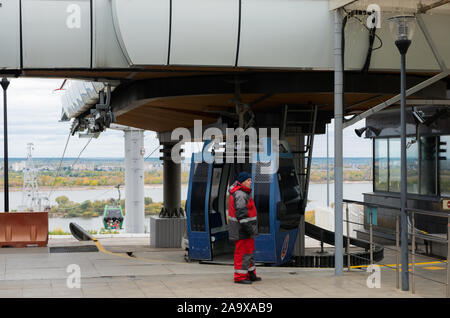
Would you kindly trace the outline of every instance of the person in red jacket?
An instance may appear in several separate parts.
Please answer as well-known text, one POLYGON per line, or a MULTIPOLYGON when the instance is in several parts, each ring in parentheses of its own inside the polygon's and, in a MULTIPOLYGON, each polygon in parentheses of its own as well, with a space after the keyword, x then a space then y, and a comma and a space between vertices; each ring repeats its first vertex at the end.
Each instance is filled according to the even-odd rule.
POLYGON ((229 239, 235 242, 234 265, 234 283, 249 284, 253 281, 259 281, 262 279, 256 275, 254 259, 254 252, 255 246, 254 237, 258 234, 257 213, 255 205, 251 195, 252 178, 250 174, 246 172, 240 172, 237 179, 229 189, 229 210, 228 223, 229 239))

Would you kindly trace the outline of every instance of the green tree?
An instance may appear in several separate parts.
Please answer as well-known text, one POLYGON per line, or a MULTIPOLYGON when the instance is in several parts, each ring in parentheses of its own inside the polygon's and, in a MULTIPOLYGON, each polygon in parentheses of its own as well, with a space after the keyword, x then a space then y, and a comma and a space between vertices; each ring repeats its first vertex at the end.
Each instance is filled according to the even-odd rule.
POLYGON ((68 203, 69 202, 69 198, 68 197, 63 195, 64 196, 60 196, 55 199, 56 203, 59 205, 64 205, 68 203))
POLYGON ((81 210, 87 210, 92 207, 92 205, 91 201, 87 200, 83 202, 82 202, 80 206, 81 210))

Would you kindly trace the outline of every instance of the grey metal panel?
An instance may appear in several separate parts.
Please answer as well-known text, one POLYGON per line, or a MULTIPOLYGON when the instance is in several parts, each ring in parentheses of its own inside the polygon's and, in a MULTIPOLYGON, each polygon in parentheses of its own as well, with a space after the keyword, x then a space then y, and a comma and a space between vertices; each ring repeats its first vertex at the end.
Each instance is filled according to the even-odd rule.
POLYGON ((169 64, 196 65, 223 66, 235 66, 238 35, 239 13, 239 0, 173 0, 172 9, 172 28, 169 64))
POLYGON ((0 42, 3 49, 0 50, 0 69, 20 69, 20 12, 19 1, 15 0, 2 0, 0 10, 0 42))
POLYGON ((130 65, 158 65, 167 64, 169 40, 170 0, 112 0, 113 20, 117 38, 126 57, 130 65))
POLYGON ((112 4, 110 0, 95 0, 93 3, 93 63, 92 68, 124 68, 129 66, 128 61, 123 53, 116 35, 113 22, 112 11, 112 4))
MULTIPOLYGON (((367 52, 368 46, 368 32, 365 26, 354 19, 350 19, 346 26, 345 65, 346 70, 359 70, 363 67, 367 52)), ((400 56, 396 47, 390 31, 387 19, 396 14, 386 13, 382 13, 382 17, 381 28, 377 29, 376 33, 381 39, 383 43, 382 47, 372 52, 370 70, 399 70, 400 66, 400 56)), ((420 71, 429 70, 439 71, 439 67, 425 38, 417 25, 416 30, 410 47, 407 56, 407 69, 420 71)), ((440 50, 443 57, 450 61, 450 51, 448 31, 450 27, 450 20, 447 16, 440 20, 441 17, 433 15, 430 20, 428 16, 424 16, 424 20, 428 27, 432 37, 436 37, 435 42, 440 50)), ((378 47, 380 43, 378 39, 375 39, 374 48, 378 47)))
POLYGON ((322 0, 242 0, 240 44, 238 66, 261 67, 279 67, 333 69, 333 18, 328 6, 328 1, 322 0))
POLYGON ((84 0, 70 1, 62 0, 22 0, 22 7, 23 65, 26 68, 89 68, 91 56, 91 33, 90 0, 84 0))
POLYGON ((160 218, 157 216, 150 216, 150 246, 157 248, 177 248, 181 247, 181 243, 186 225, 186 218, 160 218))
POLYGON ((449 36, 450 28, 450 17, 447 15, 442 15, 434 14, 432 15, 422 15, 424 22, 430 33, 432 39, 439 53, 444 61, 448 68, 450 65, 450 34, 449 36))

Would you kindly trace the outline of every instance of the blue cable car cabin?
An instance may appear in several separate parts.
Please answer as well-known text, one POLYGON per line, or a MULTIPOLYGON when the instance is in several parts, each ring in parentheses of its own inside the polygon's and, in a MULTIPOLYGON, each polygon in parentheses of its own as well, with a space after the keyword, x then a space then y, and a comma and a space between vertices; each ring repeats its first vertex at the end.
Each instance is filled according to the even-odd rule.
POLYGON ((298 234, 298 228, 304 209, 302 194, 298 176, 295 169, 293 155, 290 151, 279 153, 279 169, 268 174, 262 172, 262 168, 270 166, 270 162, 265 162, 256 160, 251 163, 217 163, 197 162, 192 158, 186 210, 187 214, 187 229, 189 244, 189 258, 193 260, 208 261, 232 259, 234 248, 234 243, 228 240, 227 222, 229 194, 228 189, 234 182, 240 171, 248 171, 252 176, 252 194, 257 210, 259 235, 255 239, 255 262, 271 265, 280 265, 287 262, 291 259, 298 234))

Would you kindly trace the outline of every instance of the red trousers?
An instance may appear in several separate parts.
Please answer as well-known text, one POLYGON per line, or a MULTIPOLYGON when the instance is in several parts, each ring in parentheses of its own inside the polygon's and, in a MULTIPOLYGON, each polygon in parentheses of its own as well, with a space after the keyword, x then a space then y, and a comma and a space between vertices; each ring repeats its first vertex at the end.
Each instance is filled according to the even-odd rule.
POLYGON ((249 280, 249 272, 254 272, 256 276, 254 260, 254 256, 255 244, 254 238, 249 239, 244 239, 235 241, 234 266, 235 273, 234 274, 234 281, 249 280))

